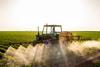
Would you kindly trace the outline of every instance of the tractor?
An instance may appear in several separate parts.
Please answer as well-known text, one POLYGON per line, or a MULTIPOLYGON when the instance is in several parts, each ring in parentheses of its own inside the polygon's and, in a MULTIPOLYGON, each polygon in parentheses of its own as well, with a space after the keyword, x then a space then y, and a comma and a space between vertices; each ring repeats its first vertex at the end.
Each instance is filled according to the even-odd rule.
POLYGON ((38 28, 38 34, 36 36, 36 41, 34 42, 41 43, 46 43, 47 44, 49 42, 54 43, 58 41, 59 39, 59 35, 61 31, 62 33, 62 26, 60 25, 44 25, 41 35, 40 36, 39 27, 38 28))
POLYGON ((73 36, 71 32, 66 32, 62 31, 62 26, 60 25, 44 25, 41 36, 39 32, 39 26, 38 29, 38 34, 36 36, 36 41, 33 42, 40 43, 44 43, 46 44, 50 43, 54 44, 55 43, 59 43, 60 42, 61 43, 72 42, 73 38, 73 36))

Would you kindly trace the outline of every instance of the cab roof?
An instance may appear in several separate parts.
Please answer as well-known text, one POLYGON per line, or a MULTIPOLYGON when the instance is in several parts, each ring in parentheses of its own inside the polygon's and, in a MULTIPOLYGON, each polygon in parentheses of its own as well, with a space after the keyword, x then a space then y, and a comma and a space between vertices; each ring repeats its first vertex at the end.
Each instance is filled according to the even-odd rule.
POLYGON ((44 25, 44 27, 63 27, 60 25, 44 25))

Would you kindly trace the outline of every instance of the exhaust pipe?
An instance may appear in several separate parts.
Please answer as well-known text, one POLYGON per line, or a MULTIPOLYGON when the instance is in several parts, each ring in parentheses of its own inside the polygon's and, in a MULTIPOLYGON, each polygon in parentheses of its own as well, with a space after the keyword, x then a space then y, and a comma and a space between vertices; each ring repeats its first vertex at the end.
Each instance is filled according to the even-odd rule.
POLYGON ((39 25, 38 28, 38 37, 40 35, 39 30, 39 25))

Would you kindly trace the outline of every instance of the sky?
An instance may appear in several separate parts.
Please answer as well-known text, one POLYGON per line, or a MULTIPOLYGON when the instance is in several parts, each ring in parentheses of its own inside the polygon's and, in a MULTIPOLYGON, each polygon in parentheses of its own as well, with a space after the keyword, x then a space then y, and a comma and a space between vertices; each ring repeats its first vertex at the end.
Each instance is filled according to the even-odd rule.
POLYGON ((59 24, 63 26, 63 30, 70 31, 100 31, 100 0, 0 0, 0 31, 32 31, 37 30, 38 25, 40 28, 41 31, 43 26, 45 24, 59 24))

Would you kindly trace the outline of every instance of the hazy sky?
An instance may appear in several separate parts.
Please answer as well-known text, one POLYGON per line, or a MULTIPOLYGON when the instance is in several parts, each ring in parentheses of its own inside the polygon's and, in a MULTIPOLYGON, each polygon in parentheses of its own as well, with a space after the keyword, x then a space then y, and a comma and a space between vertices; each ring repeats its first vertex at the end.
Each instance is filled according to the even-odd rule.
POLYGON ((23 31, 29 30, 29 31, 33 30, 37 30, 37 26, 41 26, 39 27, 42 28, 42 25, 47 24, 45 23, 52 24, 60 24, 62 25, 64 30, 99 30, 100 32, 100 0, 0 0, 0 28, 1 32, 3 30, 25 30, 23 31))

